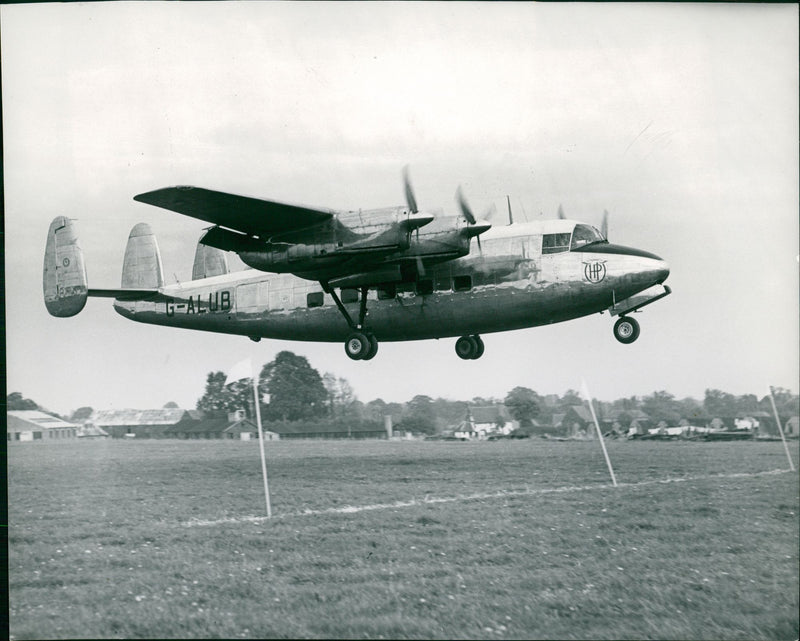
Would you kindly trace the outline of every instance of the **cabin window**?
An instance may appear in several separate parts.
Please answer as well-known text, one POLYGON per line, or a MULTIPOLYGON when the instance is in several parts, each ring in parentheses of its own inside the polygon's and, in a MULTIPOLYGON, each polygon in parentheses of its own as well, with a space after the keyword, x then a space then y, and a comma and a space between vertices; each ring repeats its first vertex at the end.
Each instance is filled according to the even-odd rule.
POLYGON ((449 273, 448 274, 435 276, 434 282, 434 286, 435 290, 440 291, 447 291, 451 290, 452 286, 451 279, 449 273))
POLYGON ((580 224, 575 226, 572 237, 571 248, 573 250, 586 245, 604 240, 599 231, 590 225, 580 224))
POLYGON ((570 246, 570 233, 559 233, 555 234, 547 234, 543 235, 542 254, 550 254, 568 251, 570 246))
POLYGON ((307 294, 307 306, 310 308, 315 307, 319 307, 323 306, 324 300, 324 296, 323 292, 313 292, 307 294))
POLYGON ((433 280, 428 279, 418 281, 417 286, 417 295, 429 295, 433 293, 434 289, 433 280))
POLYGON ((357 289, 341 289, 341 299, 342 303, 349 303, 358 302, 359 298, 359 293, 357 289))
POLYGON ((384 300, 391 299, 395 298, 397 293, 396 286, 393 284, 386 284, 380 285, 377 289, 377 295, 379 300, 384 300))
POLYGON ((454 291, 469 291, 472 287, 472 277, 469 275, 464 275, 460 276, 453 276, 453 287, 454 291))
POLYGON ((396 287, 397 293, 406 293, 415 294, 415 283, 399 283, 396 287))

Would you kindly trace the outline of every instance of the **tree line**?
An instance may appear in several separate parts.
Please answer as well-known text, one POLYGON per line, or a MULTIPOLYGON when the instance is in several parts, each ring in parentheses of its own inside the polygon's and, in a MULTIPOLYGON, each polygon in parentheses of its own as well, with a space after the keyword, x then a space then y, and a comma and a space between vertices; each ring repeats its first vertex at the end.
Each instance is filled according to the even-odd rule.
MULTIPOLYGON (((467 417, 468 408, 504 405, 511 417, 523 426, 530 426, 534 420, 549 426, 557 414, 563 414, 572 406, 584 404, 577 390, 568 390, 562 395, 541 395, 528 387, 516 386, 504 398, 482 397, 456 401, 419 394, 404 403, 386 402, 379 398, 362 404, 347 380, 330 373, 321 374, 311 366, 306 358, 283 350, 273 360, 262 367, 258 381, 262 418, 266 421, 350 421, 382 423, 385 415, 391 415, 395 425, 416 433, 433 434, 454 426, 467 417)), ((615 411, 621 422, 634 418, 636 410, 643 412, 653 419, 677 425, 680 420, 708 421, 716 417, 732 417, 758 411, 772 412, 769 395, 759 398, 752 394, 737 396, 715 389, 707 389, 702 401, 687 397, 680 399, 665 391, 657 391, 642 397, 632 396, 609 402, 595 401, 595 408, 601 417, 615 411)), ((209 372, 204 393, 196 407, 211 416, 221 416, 238 409, 244 409, 250 418, 254 418, 252 380, 240 381, 225 388, 225 373, 209 372)), ((783 388, 776 388, 773 393, 780 416, 797 415, 800 410, 800 397, 783 388)))
MULTIPOLYGON (((565 413, 571 406, 584 404, 578 391, 570 389, 561 395, 541 395, 528 387, 516 386, 503 398, 477 397, 467 400, 453 400, 417 395, 405 403, 387 402, 379 398, 362 403, 347 380, 328 372, 320 374, 305 357, 283 350, 260 369, 258 383, 261 415, 265 422, 325 422, 382 425, 386 415, 390 415, 396 428, 423 434, 434 434, 457 425, 467 417, 468 408, 505 405, 509 416, 523 427, 530 426, 535 421, 543 425, 552 425, 556 415, 565 413)), ((649 395, 625 397, 610 402, 594 401, 599 417, 615 412, 620 423, 628 424, 639 410, 655 420, 677 425, 681 418, 699 422, 763 411, 773 415, 769 395, 761 397, 751 394, 738 396, 716 389, 707 389, 703 399, 678 398, 666 391, 656 391, 649 395)), ((209 417, 223 417, 236 410, 244 410, 249 418, 255 418, 251 380, 247 379, 225 386, 226 373, 217 371, 207 373, 205 390, 195 407, 209 417)), ((38 409, 72 422, 82 422, 92 415, 92 407, 82 407, 65 417, 41 407, 17 391, 7 395, 7 410, 38 409)), ((783 388, 776 388, 773 394, 781 418, 800 414, 800 397, 783 388)), ((178 407, 176 403, 170 402, 164 407, 178 407)))

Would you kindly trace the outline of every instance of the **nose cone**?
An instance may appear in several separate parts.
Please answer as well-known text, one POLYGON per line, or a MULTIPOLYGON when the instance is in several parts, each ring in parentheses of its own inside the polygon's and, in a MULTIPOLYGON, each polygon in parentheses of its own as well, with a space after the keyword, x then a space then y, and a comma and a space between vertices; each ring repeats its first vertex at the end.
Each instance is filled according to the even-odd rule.
POLYGON ((657 276, 657 284, 662 284, 668 277, 670 273, 670 268, 666 261, 659 259, 657 262, 656 270, 657 276))

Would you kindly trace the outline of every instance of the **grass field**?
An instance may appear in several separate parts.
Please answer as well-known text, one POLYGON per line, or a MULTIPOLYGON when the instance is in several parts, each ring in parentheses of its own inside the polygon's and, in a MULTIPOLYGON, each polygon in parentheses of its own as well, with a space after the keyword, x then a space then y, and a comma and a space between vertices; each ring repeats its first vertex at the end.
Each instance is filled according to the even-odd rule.
MULTIPOLYGON (((620 486, 612 487, 598 443, 530 441, 484 442, 279 442, 266 444, 274 518, 263 520, 264 505, 257 442, 114 441, 11 445, 8 449, 10 630, 12 639, 277 637, 395 638, 798 639, 798 475, 790 472, 781 443, 609 442, 608 446, 620 486)), ((790 449, 798 462, 797 442, 790 449)))

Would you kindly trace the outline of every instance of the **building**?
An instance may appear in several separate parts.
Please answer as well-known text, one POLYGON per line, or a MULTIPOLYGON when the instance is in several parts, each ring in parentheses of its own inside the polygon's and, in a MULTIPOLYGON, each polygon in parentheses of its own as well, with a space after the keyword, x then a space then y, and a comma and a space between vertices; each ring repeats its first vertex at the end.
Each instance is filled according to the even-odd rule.
POLYGON ((482 439, 494 434, 508 435, 519 427, 519 422, 512 419, 508 410, 504 404, 473 407, 468 407, 468 416, 471 420, 474 430, 479 434, 482 439))
POLYGON ((183 421, 195 420, 189 411, 179 408, 161 408, 163 409, 140 410, 131 409, 111 410, 97 410, 85 424, 100 428, 115 438, 164 438, 166 429, 183 421))
POLYGON ((268 424, 268 430, 277 434, 279 439, 363 439, 367 438, 374 439, 387 439, 387 432, 384 425, 355 421, 348 423, 331 422, 307 423, 299 420, 298 422, 276 422, 268 424))
POLYGON ((455 438, 463 440, 486 439, 491 436, 508 435, 519 428, 519 422, 512 419, 508 410, 503 404, 484 406, 468 407, 465 419, 450 431, 455 438))
MULTIPOLYGON (((195 420, 190 417, 185 418, 176 424, 166 427, 163 433, 163 438, 194 439, 222 439, 249 440, 258 438, 258 432, 257 425, 245 417, 244 411, 230 412, 226 418, 210 418, 195 420)), ((280 437, 276 432, 264 431, 264 440, 276 440, 280 437)))
POLYGON ((44 441, 63 441, 69 439, 76 439, 78 426, 53 416, 37 410, 7 411, 7 440, 11 442, 44 441))

